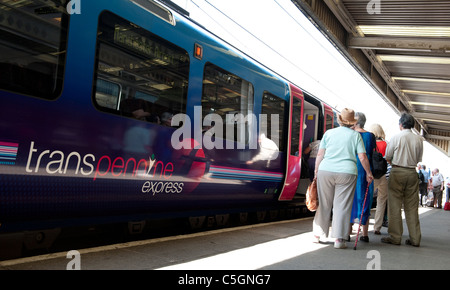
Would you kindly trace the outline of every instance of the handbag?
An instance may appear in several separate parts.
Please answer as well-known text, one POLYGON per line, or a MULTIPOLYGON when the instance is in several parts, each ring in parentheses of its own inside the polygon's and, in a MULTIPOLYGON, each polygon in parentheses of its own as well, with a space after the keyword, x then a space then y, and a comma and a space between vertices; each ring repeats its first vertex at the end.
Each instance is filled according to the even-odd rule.
POLYGON ((434 195, 433 190, 429 190, 428 193, 427 197, 427 201, 426 205, 430 207, 433 207, 434 205, 434 195))
POLYGON ((386 159, 383 156, 378 150, 375 146, 376 152, 375 150, 372 154, 372 165, 373 169, 372 172, 374 179, 378 179, 382 177, 386 174, 388 168, 386 159))
POLYGON ((316 180, 315 178, 309 186, 308 186, 306 194, 306 205, 308 209, 309 210, 313 212, 317 210, 319 202, 318 200, 317 189, 317 185, 316 180))
POLYGON ((444 210, 449 211, 450 209, 450 203, 448 200, 444 205, 444 210))

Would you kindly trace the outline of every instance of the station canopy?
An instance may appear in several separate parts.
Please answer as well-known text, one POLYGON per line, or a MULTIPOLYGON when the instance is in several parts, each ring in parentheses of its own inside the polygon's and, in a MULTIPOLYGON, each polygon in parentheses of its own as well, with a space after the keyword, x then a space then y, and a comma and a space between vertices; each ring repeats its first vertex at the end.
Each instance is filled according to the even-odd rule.
POLYGON ((414 116, 416 121, 415 128, 426 140, 449 156, 450 130, 450 1, 444 0, 429 1, 409 0, 291 0, 295 5, 316 25, 353 64, 368 81, 372 83, 382 97, 398 112, 406 111, 414 116))

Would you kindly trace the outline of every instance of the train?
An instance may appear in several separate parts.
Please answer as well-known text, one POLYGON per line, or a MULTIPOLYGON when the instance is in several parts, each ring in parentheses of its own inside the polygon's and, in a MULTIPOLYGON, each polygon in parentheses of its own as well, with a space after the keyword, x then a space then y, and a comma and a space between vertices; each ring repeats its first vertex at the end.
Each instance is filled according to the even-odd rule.
POLYGON ((321 138, 325 131, 336 126, 336 111, 324 102, 237 49, 192 20, 174 4, 149 0, 107 0, 85 1, 38 0, 34 1, 0 1, 0 73, 0 243, 6 245, 13 236, 29 247, 44 245, 66 227, 117 222, 129 222, 138 227, 140 221, 173 217, 186 217, 197 223, 203 221, 198 217, 254 212, 262 209, 283 207, 305 193, 309 178, 301 171, 305 164, 302 152, 312 142, 321 138))

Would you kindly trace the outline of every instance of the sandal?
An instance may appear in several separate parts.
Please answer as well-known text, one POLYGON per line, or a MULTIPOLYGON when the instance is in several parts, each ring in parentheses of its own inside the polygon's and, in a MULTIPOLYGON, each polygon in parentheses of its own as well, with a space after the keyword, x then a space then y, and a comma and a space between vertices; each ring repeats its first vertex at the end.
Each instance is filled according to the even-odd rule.
POLYGON ((360 241, 369 242, 369 237, 367 236, 361 236, 360 239, 360 241))

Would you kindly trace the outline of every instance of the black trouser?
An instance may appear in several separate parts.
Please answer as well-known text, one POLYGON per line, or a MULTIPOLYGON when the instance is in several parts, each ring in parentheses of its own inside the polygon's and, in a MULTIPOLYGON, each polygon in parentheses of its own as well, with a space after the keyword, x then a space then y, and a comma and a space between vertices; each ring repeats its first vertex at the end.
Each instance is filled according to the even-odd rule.
POLYGON ((427 184, 425 183, 421 184, 419 184, 420 200, 420 205, 423 206, 423 202, 422 202, 424 194, 425 196, 429 195, 427 193, 427 184))

